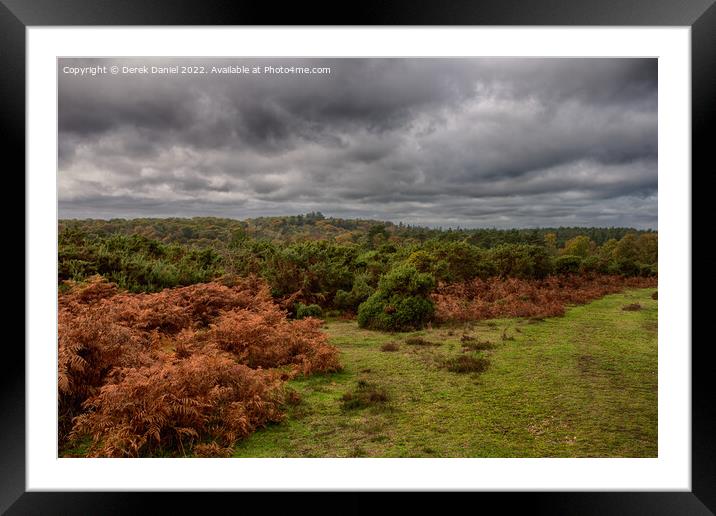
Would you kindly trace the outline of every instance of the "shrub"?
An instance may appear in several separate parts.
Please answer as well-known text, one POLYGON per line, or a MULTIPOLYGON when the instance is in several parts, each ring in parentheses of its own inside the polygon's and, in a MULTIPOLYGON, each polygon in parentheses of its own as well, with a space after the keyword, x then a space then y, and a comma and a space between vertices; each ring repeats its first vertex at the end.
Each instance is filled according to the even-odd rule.
POLYGON ((429 242, 424 248, 413 252, 408 258, 407 262, 415 266, 420 272, 429 272, 433 274, 438 282, 451 282, 462 281, 478 277, 486 278, 495 273, 495 267, 485 251, 478 247, 465 242, 429 242))
POLYGON ((655 265, 646 264, 642 263, 638 263, 638 275, 644 277, 656 276, 656 270, 655 265))
POLYGON ((579 272, 583 261, 581 257, 573 255, 566 255, 555 258, 554 263, 554 272, 557 274, 573 274, 579 272))
POLYGON ((614 262, 613 266, 615 271, 620 274, 627 276, 638 276, 640 272, 640 268, 638 263, 631 259, 627 258, 618 259, 614 262))
POLYGON ((436 260, 430 253, 425 250, 418 250, 411 253, 407 260, 407 263, 414 266, 419 272, 424 273, 429 273, 433 272, 434 265, 436 260))
POLYGON ((581 274, 606 273, 608 272, 608 261, 596 255, 592 255, 587 257, 583 259, 579 267, 579 271, 581 274))
POLYGON ((496 274, 503 278, 512 277, 525 279, 534 278, 543 278, 552 272, 552 267, 550 257, 546 249, 541 246, 526 244, 502 244, 492 249, 489 253, 489 258, 494 264, 496 274))
POLYGON ((296 309, 296 319, 302 319, 308 317, 320 317, 322 314, 322 310, 320 306, 316 304, 306 305, 302 303, 298 303, 296 309))
POLYGON ((133 292, 156 292, 164 288, 209 281, 219 276, 223 269, 221 256, 211 248, 198 249, 194 247, 175 244, 167 244, 136 234, 131 235, 115 234, 89 238, 85 237, 80 240, 69 236, 63 230, 60 234, 58 245, 58 280, 70 280, 83 281, 95 274, 100 274, 120 287, 133 292))
POLYGON ((337 308, 354 312, 358 309, 359 305, 367 299, 376 290, 368 284, 369 276, 364 273, 357 273, 353 280, 351 291, 338 290, 334 298, 334 304, 337 308))
POLYGON ((387 274, 381 277, 378 286, 378 292, 407 296, 426 296, 431 292, 435 285, 434 280, 430 274, 423 273, 419 273, 414 266, 407 264, 403 264, 397 266, 387 274))
POLYGON ((418 272, 414 266, 409 264, 401 264, 380 279, 378 289, 364 302, 359 306, 358 315, 358 322, 360 327, 389 331, 409 331, 420 328, 432 318, 434 311, 433 302, 427 297, 434 287, 434 280, 430 274, 418 272))
POLYGON ((360 305, 357 319, 360 327, 387 331, 411 331, 422 328, 433 316, 434 308, 433 302, 424 297, 413 296, 409 297, 402 297, 395 295, 388 297, 374 294, 366 301, 360 305))
POLYGON ((566 241, 564 246, 563 253, 565 255, 577 256, 581 258, 586 258, 590 253, 592 249, 596 247, 596 244, 589 239, 591 238, 581 235, 579 235, 566 241))

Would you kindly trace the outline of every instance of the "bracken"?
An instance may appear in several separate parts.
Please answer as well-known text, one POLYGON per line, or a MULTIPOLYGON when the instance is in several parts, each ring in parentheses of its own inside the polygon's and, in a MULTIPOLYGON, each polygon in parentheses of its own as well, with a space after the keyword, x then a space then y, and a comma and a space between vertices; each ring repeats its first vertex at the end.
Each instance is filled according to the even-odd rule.
POLYGON ((321 321, 311 318, 293 322, 273 303, 267 286, 255 277, 219 281, 166 290, 153 294, 127 294, 98 276, 83 285, 70 285, 69 293, 59 295, 58 310, 59 355, 58 368, 59 439, 61 447, 87 435, 93 437, 89 455, 106 457, 147 456, 159 451, 187 455, 194 444, 198 444, 197 454, 203 456, 225 455, 225 450, 260 426, 282 418, 281 408, 286 400, 282 382, 297 375, 340 370, 337 349, 328 344, 326 335, 320 331, 321 321))
POLYGON ((495 277, 486 280, 476 279, 461 283, 439 286, 432 296, 436 309, 435 317, 439 322, 456 321, 462 322, 474 320, 509 317, 546 317, 563 315, 568 304, 583 304, 606 295, 623 291, 626 288, 643 288, 656 286, 657 278, 649 277, 627 277, 608 275, 585 275, 551 276, 542 280, 509 278, 503 279, 495 277))

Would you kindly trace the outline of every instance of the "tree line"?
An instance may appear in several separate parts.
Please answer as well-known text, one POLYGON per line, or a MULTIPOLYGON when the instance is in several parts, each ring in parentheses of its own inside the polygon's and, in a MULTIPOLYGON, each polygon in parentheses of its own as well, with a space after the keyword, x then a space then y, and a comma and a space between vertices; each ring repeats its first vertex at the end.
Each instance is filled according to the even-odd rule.
POLYGON ((291 216, 253 218, 241 220, 214 217, 112 219, 61 220, 59 224, 60 230, 76 230, 88 235, 105 236, 117 234, 140 235, 166 243, 194 244, 200 246, 223 247, 236 240, 247 238, 266 240, 276 243, 288 243, 307 240, 324 240, 362 245, 368 244, 374 238, 383 235, 391 241, 405 244, 426 242, 430 240, 449 241, 464 241, 482 247, 489 248, 506 243, 526 243, 542 245, 547 234, 554 234, 558 246, 562 247, 569 240, 577 236, 585 236, 600 246, 611 239, 619 240, 628 233, 642 234, 655 233, 651 230, 638 230, 622 227, 572 227, 517 229, 480 228, 476 229, 452 228, 431 228, 399 223, 360 219, 344 219, 324 216, 320 211, 291 216))
MULTIPOLYGON (((59 235, 58 278, 61 289, 67 280, 83 281, 97 273, 130 292, 158 292, 165 288, 207 282, 227 274, 242 276, 256 275, 267 281, 273 297, 298 318, 334 311, 357 313, 367 327, 377 320, 403 318, 419 325, 430 317, 429 294, 439 285, 491 278, 541 279, 553 275, 593 274, 652 277, 658 274, 658 234, 653 231, 618 231, 613 228, 583 228, 577 235, 573 229, 539 230, 470 230, 432 231, 426 240, 396 236, 396 226, 379 223, 360 226, 359 237, 354 239, 309 239, 285 242, 253 237, 249 231, 236 229, 245 222, 226 219, 137 219, 126 221, 61 221, 59 235), (187 241, 169 236, 191 228, 191 238, 187 241), (481 245, 474 242, 478 235, 490 235, 489 244, 481 245), (613 233, 622 237, 604 239, 613 233)), ((319 212, 303 218, 317 223, 326 220, 319 212)))

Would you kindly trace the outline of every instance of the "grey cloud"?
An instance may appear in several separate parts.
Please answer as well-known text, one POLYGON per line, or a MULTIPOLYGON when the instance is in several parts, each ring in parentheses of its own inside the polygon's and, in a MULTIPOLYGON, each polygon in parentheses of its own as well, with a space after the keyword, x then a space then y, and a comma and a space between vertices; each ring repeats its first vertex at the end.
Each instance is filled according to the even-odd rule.
POLYGON ((567 224, 657 227, 657 63, 655 59, 146 59, 122 59, 62 59, 61 66, 162 64, 330 66, 331 75, 202 75, 73 77, 59 72, 59 205, 61 217, 191 216, 208 215, 239 217, 319 211, 336 216, 359 216, 432 225, 523 227, 567 224))

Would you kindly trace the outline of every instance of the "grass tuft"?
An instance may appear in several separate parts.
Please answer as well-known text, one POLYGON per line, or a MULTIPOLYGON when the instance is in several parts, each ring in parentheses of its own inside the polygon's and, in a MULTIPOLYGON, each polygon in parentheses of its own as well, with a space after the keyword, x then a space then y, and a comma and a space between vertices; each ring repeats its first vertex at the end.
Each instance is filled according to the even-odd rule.
POLYGON ((390 341, 383 344, 380 349, 385 352, 393 352, 397 351, 401 348, 400 347, 398 343, 394 341, 390 341))
POLYGON ((293 389, 288 388, 285 393, 285 403, 289 405, 294 406, 301 404, 302 398, 299 392, 293 389))
POLYGON ((484 372, 488 367, 490 363, 488 359, 480 357, 476 357, 467 355, 462 355, 456 357, 450 358, 443 361, 443 367, 451 372, 461 373, 478 372, 476 373, 484 372))
POLYGON ((463 351, 469 350, 470 351, 475 351, 492 350, 497 346, 490 341, 484 341, 475 340, 462 343, 463 351))
POLYGON ((419 336, 412 336, 406 338, 405 342, 407 345, 422 346, 440 346, 440 343, 429 341, 419 336))
POLYGON ((351 392, 344 393, 341 398, 342 406, 343 410, 351 410, 364 408, 372 406, 385 404, 389 399, 387 392, 382 388, 373 385, 365 380, 358 380, 356 389, 351 392))

